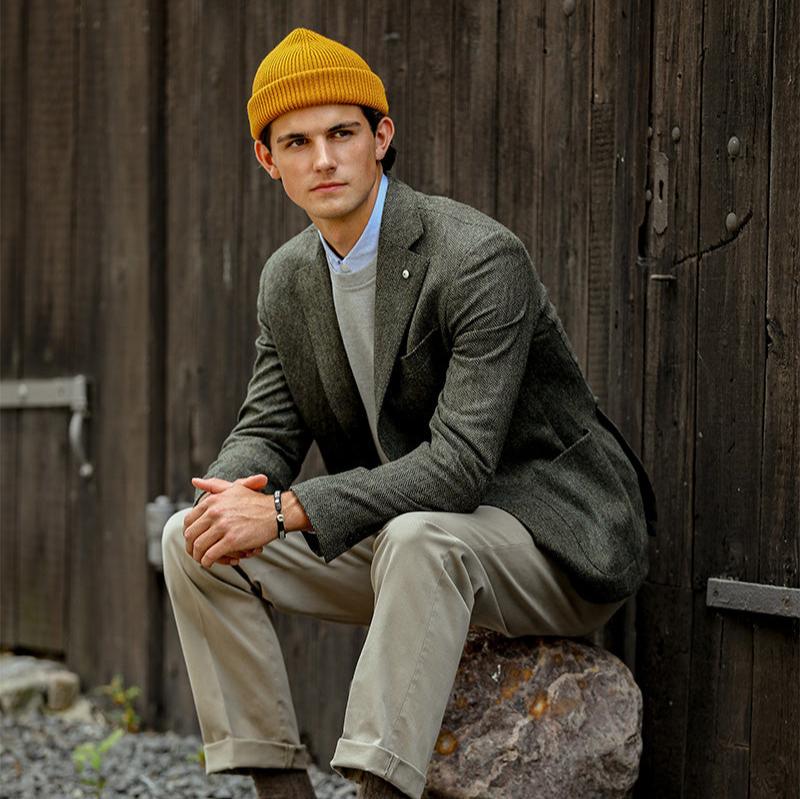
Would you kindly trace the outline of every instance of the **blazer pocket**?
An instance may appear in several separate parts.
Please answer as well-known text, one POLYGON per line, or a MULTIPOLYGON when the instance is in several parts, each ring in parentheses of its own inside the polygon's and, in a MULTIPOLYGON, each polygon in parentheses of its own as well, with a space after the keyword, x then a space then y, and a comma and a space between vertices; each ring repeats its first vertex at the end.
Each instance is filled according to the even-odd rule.
POLYGON ((415 373, 421 369, 432 368, 435 364, 438 347, 438 328, 434 327, 425 334, 419 342, 415 344, 413 348, 400 357, 399 361, 402 371, 407 374, 415 373))
POLYGON ((635 514, 622 482, 598 446, 592 431, 587 432, 550 462, 540 478, 540 485, 545 491, 543 499, 560 517, 586 559, 598 571, 608 576, 620 575, 630 568, 635 546, 635 514))
POLYGON ((595 404, 596 415, 601 424, 610 431, 633 466, 636 472, 643 504, 648 531, 649 535, 655 535, 656 530, 657 514, 656 499, 653 487, 648 475, 641 461, 614 423, 604 414, 599 405, 595 404))

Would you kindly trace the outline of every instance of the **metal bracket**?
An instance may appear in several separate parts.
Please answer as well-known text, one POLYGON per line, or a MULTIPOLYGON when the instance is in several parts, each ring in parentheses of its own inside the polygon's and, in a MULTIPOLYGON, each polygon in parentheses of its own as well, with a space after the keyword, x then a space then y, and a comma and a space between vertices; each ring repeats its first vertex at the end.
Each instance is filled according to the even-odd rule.
POLYGON ((744 582, 729 579, 709 578, 707 585, 707 606, 716 608, 800 619, 800 588, 794 588, 744 582))
POLYGON ((83 374, 67 378, 12 380, 0 381, 0 409, 49 408, 68 408, 73 412, 69 425, 69 438, 72 451, 80 465, 79 470, 81 477, 87 479, 93 475, 93 467, 86 457, 83 432, 84 422, 89 416, 88 397, 88 379, 83 374))

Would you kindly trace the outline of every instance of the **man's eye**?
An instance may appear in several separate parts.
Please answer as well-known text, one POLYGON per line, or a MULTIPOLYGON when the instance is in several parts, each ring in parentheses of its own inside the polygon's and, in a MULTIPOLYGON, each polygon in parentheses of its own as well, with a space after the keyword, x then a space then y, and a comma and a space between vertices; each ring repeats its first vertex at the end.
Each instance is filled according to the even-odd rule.
POLYGON ((347 130, 339 130, 334 132, 334 137, 340 138, 344 138, 348 137, 353 134, 352 133, 351 131, 347 130))
POLYGON ((288 147, 293 147, 297 145, 303 144, 305 141, 304 139, 298 139, 293 139, 288 143, 288 147))

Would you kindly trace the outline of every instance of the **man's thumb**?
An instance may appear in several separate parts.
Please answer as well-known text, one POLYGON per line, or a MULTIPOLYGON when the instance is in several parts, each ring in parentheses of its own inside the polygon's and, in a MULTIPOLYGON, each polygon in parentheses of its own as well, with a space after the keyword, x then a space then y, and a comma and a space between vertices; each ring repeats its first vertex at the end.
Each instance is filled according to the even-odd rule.
POLYGON ((268 482, 267 476, 263 474, 256 474, 241 479, 240 481, 242 485, 253 490, 259 490, 265 487, 268 482))

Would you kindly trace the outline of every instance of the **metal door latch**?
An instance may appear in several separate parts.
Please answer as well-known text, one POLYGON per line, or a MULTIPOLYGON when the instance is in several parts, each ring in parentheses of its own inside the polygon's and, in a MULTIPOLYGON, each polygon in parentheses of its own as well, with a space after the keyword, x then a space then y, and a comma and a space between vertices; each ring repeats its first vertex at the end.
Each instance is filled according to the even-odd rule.
POLYGON ((85 480, 93 476, 93 467, 86 457, 83 432, 84 422, 89 417, 88 396, 88 379, 83 374, 72 377, 47 379, 7 380, 0 381, 0 409, 49 408, 69 408, 72 412, 69 427, 69 440, 72 451, 79 464, 79 473, 85 480))
POLYGON ((745 582, 729 579, 709 578, 707 585, 706 605, 715 608, 786 617, 800 619, 800 588, 796 588, 745 582))

